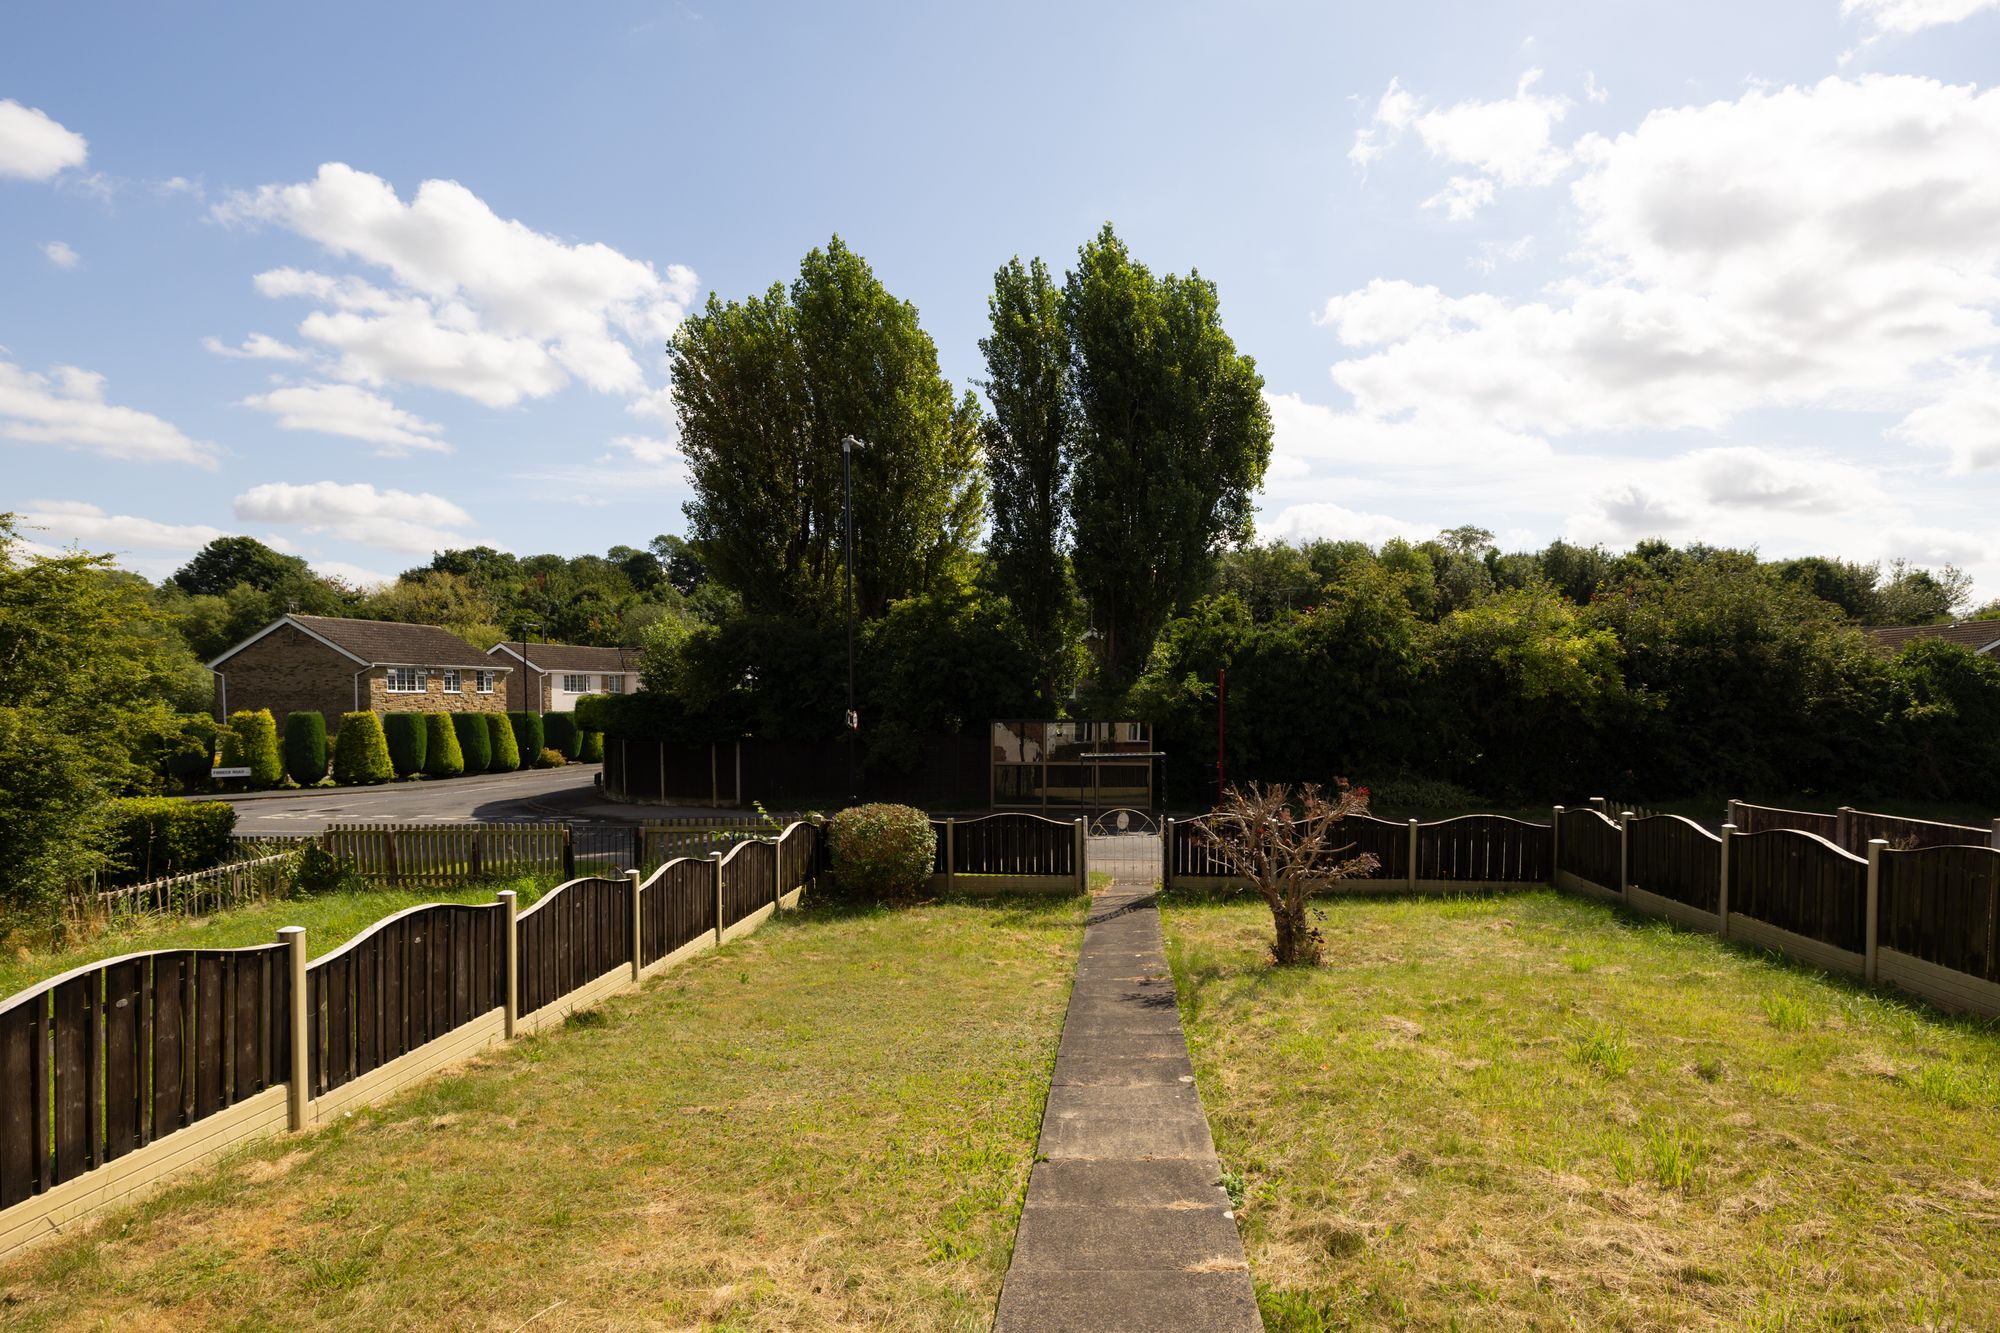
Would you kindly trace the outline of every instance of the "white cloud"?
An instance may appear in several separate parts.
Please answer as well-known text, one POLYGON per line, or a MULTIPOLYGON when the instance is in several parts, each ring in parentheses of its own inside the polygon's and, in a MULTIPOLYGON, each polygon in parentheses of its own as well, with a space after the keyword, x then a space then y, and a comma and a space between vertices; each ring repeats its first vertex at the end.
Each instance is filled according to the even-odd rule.
POLYGON ((1443 208, 1452 220, 1468 220, 1492 200, 1498 187, 1551 184, 1570 164, 1570 155, 1553 143, 1553 133, 1573 104, 1566 97, 1534 93, 1543 71, 1531 68, 1520 77, 1513 97, 1491 101, 1467 100, 1428 110, 1392 78, 1369 124, 1358 130, 1348 158, 1362 167, 1383 156, 1405 130, 1414 128, 1432 157, 1479 173, 1454 175, 1444 190, 1424 202, 1426 207, 1443 208))
POLYGON ((1490 294, 1450 297, 1433 288, 1380 280, 1328 302, 1323 316, 1349 345, 1380 349, 1336 364, 1332 374, 1366 416, 1391 418, 1446 409, 1511 430, 1537 433, 1718 427, 1753 407, 1805 405, 1880 408, 1917 394, 1941 360, 2000 341, 2000 172, 2000 94, 1902 76, 1745 93, 1740 100, 1651 113, 1635 131, 1609 139, 1589 135, 1577 148, 1586 170, 1571 189, 1586 244, 1585 269, 1538 300, 1514 303, 1490 294))
POLYGON ((1938 398, 1912 411, 1891 429, 1890 434, 1910 445, 1948 450, 1953 473, 1966 473, 1982 469, 2000 467, 2000 379, 1987 361, 1960 365, 1956 376, 1938 398))
POLYGON ((473 522, 469 514, 453 502, 433 494, 376 489, 372 484, 323 481, 309 484, 269 483, 257 486, 234 498, 234 512, 239 519, 299 527, 305 531, 390 550, 423 554, 463 544, 468 540, 462 530, 473 522))
POLYGON ((387 181, 339 163, 328 163, 310 181, 233 195, 213 211, 220 220, 280 224, 331 252, 389 272, 396 286, 387 291, 365 281, 286 269, 260 275, 257 287, 268 296, 304 296, 332 307, 307 316, 299 332, 340 352, 341 377, 369 384, 415 382, 456 392, 493 407, 551 394, 575 378, 602 392, 632 395, 648 389, 632 346, 656 347, 670 335, 695 295, 694 272, 676 264, 663 271, 600 243, 569 244, 499 215, 456 181, 426 180, 406 205, 387 181))
POLYGON ((352 587, 364 589, 395 583, 396 576, 347 562, 335 560, 315 560, 310 563, 313 570, 322 575, 338 579, 352 587))
POLYGON ((637 461, 644 463, 679 464, 683 458, 672 440, 641 436, 622 435, 613 438, 611 442, 614 447, 628 454, 637 461))
POLYGON ((1598 85, 1595 79, 1594 72, 1587 71, 1585 75, 1585 94, 1586 100, 1594 104, 1603 104, 1608 102, 1610 96, 1609 91, 1598 85))
POLYGON ((2000 0, 1842 0, 1842 13, 1847 15, 1859 14, 1879 32, 1910 33, 1930 27, 1958 22, 1984 11, 2000 9, 2000 0))
POLYGON ((1477 255, 1467 261, 1469 265, 1479 271, 1491 273, 1502 265, 1520 262, 1532 253, 1534 246, 1534 236, 1524 235, 1511 242, 1485 241, 1480 242, 1477 255))
POLYGON ((1379 100, 1370 123, 1358 130, 1348 156, 1356 165, 1364 167, 1383 156, 1399 135, 1414 119, 1419 104, 1416 98, 1401 87, 1398 79, 1392 77, 1383 95, 1379 100))
POLYGON ((1465 221, 1475 217, 1478 211, 1493 200, 1496 188, 1492 179, 1454 175, 1449 180, 1445 188, 1424 201, 1423 207, 1444 210, 1451 221, 1465 221))
POLYGON ((402 457, 412 450, 451 452, 451 446, 441 438, 443 427, 400 408, 387 399, 353 385, 316 383, 284 387, 243 399, 239 405, 275 415, 280 429, 339 435, 378 444, 377 456, 402 457))
POLYGON ((75 268, 80 262, 80 257, 76 251, 66 243, 61 241, 52 241, 43 246, 44 256, 58 268, 67 269, 75 268))
POLYGON ((81 166, 87 158, 87 141, 83 136, 69 130, 38 109, 25 107, 10 99, 0 99, 0 178, 47 180, 65 169, 81 166))
POLYGON ((223 530, 199 524, 171 524, 134 516, 110 514, 96 504, 80 501, 31 500, 21 507, 20 517, 25 527, 41 530, 52 540, 90 550, 120 552, 132 547, 191 552, 227 534, 223 530))
POLYGON ((215 446, 189 439, 176 426, 153 414, 105 402, 105 377, 73 366, 56 366, 46 375, 30 372, 11 362, 0 361, 0 437, 30 443, 51 444, 121 459, 188 463, 211 469, 217 467, 215 446))
POLYGON ((309 354, 303 349, 292 346, 263 333, 253 332, 237 346, 229 346, 214 336, 203 337, 202 346, 212 354, 233 359, 264 359, 291 362, 308 360, 309 354))
POLYGON ((1335 503, 1314 502, 1292 505, 1281 510, 1272 518, 1260 524, 1259 535, 1262 539, 1298 542, 1316 539, 1359 540, 1374 545, 1393 538, 1420 541, 1436 536, 1437 526, 1410 522, 1379 513, 1359 512, 1335 503))

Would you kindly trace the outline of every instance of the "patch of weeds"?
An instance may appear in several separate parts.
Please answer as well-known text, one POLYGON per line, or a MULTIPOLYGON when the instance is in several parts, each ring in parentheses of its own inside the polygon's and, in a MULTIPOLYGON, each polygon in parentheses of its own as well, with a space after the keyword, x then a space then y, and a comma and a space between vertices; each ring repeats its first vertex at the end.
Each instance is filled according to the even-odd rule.
POLYGON ((1246 1177, 1239 1171, 1223 1168, 1218 1182, 1228 1195, 1233 1210, 1241 1210, 1244 1205, 1247 1183, 1246 1177))
POLYGON ((1571 1038, 1572 1057, 1579 1063, 1602 1077, 1613 1078, 1621 1077, 1631 1069, 1635 1058, 1629 1044, 1622 1033, 1612 1028, 1601 1026, 1571 1038))
POLYGON ((1692 1067, 1697 1076, 1705 1082, 1714 1083, 1719 1082, 1725 1071, 1724 1063, 1719 1056, 1704 1056, 1696 1059, 1692 1067))
POLYGON ((1813 1016, 1811 1006, 1803 999, 1797 996, 1766 993, 1761 1001, 1763 1011, 1768 1021, 1779 1031, 1792 1032, 1804 1032, 1812 1026, 1813 1016))
POLYGON ((1953 1109, 1966 1109, 1995 1102, 1995 1078, 1990 1072, 1972 1069, 1954 1062, 1927 1062, 1898 1076, 1900 1082, 1924 1098, 1953 1109))
POLYGON ((1565 955, 1564 962, 1570 972, 1578 974, 1587 974, 1595 970, 1604 960, 1594 953, 1572 952, 1565 955))
POLYGON ((1349 1328, 1349 1322, 1326 1296, 1308 1289, 1269 1287, 1259 1283, 1256 1292, 1259 1310, 1266 1333, 1329 1333, 1333 1330, 1349 1328))
POLYGON ((1645 1152, 1654 1178, 1664 1189, 1685 1191, 1693 1185, 1711 1152, 1707 1145, 1671 1122, 1660 1122, 1648 1127, 1645 1138, 1645 1152))
POLYGON ((607 1025, 608 1019, 602 1010, 597 1008, 587 1008, 574 1011, 565 1018, 565 1027, 569 1029, 586 1029, 601 1028, 607 1025))

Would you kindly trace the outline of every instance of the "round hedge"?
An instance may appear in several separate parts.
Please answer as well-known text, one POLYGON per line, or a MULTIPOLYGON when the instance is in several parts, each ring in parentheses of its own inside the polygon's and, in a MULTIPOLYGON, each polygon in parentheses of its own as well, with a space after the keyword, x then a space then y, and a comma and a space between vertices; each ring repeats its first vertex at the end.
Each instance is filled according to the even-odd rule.
POLYGON ((505 714, 497 713, 483 714, 489 730, 489 753, 488 772, 511 772, 521 768, 521 758, 511 721, 505 714))
POLYGON ((343 784, 372 784, 390 781, 394 775, 381 718, 371 711, 344 713, 335 741, 333 772, 336 782, 343 784))
POLYGON ((442 713, 425 713, 426 739, 424 774, 433 777, 455 777, 465 773, 465 760, 450 715, 442 713))
POLYGON ((463 769, 466 774, 484 773, 491 768, 491 735, 484 714, 459 712, 449 715, 463 759, 463 769))
POLYGON ((905 806, 879 803, 854 807, 837 813, 831 821, 830 838, 833 874, 844 893, 862 898, 893 901, 913 897, 924 885, 933 871, 937 845, 936 835, 925 812, 905 806))
POLYGON ((391 712, 381 719, 395 777, 408 777, 424 771, 427 754, 427 727, 423 714, 411 712, 391 712))

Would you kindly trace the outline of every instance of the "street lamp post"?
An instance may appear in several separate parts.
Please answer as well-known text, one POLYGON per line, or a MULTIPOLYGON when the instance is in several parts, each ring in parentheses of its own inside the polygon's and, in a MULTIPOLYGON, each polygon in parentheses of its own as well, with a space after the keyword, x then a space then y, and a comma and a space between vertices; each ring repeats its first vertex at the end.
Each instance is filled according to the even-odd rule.
MULTIPOLYGON (((520 624, 521 635, 522 689, 524 706, 528 703, 528 690, 533 675, 526 652, 533 630, 540 627, 539 622, 524 622, 520 624)), ((524 711, 540 713, 541 691, 537 682, 532 708, 524 707, 524 711)))
POLYGON ((851 461, 852 450, 857 441, 850 435, 842 438, 844 510, 844 541, 845 595, 847 630, 847 763, 850 804, 857 804, 855 748, 858 737, 858 718, 855 701, 855 675, 852 549, 853 531, 851 461))

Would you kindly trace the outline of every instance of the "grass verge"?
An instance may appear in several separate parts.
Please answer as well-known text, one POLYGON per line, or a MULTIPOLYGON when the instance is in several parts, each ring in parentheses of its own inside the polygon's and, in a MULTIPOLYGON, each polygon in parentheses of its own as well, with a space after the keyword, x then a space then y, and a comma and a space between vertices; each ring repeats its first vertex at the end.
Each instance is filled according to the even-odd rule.
POLYGON ((940 903, 901 911, 815 909, 781 918, 549 1033, 499 1049, 396 1100, 310 1135, 272 1140, 108 1220, 96 1232, 30 1252, 0 1272, 0 1323, 11 1329, 142 1327, 518 1328, 639 1327, 985 1329, 992 1316, 1032 1158, 1082 924, 1082 899, 940 903))
POLYGON ((1545 891, 1484 898, 1329 903, 1326 964, 1314 970, 1268 968, 1269 914, 1260 906, 1175 902, 1165 915, 1169 946, 1197 1076, 1223 1163, 1242 1186, 1241 1226, 1268 1327, 1291 1330, 1370 1328, 1990 1328, 2000 1302, 2000 1038, 1992 1031, 1662 924, 1545 891))
POLYGON ((523 908, 551 885, 528 877, 486 882, 456 889, 388 890, 329 894, 258 902, 201 917, 141 916, 119 921, 84 942, 62 949, 39 949, 16 941, 0 957, 0 1000, 30 985, 87 963, 132 952, 184 948, 228 948, 275 942, 277 929, 291 924, 305 927, 311 957, 329 951, 389 915, 417 905, 434 902, 491 903, 498 889, 514 889, 523 908))

